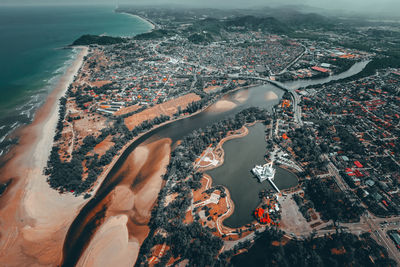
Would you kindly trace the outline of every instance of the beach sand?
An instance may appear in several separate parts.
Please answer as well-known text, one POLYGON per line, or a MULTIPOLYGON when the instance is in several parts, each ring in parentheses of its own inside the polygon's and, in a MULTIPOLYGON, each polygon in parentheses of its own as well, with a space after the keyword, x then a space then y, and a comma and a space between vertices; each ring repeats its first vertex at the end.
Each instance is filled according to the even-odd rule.
POLYGON ((151 28, 151 30, 149 30, 150 33, 152 30, 157 29, 157 25, 148 19, 141 16, 125 12, 120 12, 123 14, 125 14, 139 19, 147 23, 151 28))
POLYGON ((212 105, 208 110, 208 111, 213 112, 223 112, 228 111, 233 109, 237 106, 234 102, 227 100, 219 100, 219 101, 212 105))
POLYGON ((276 100, 278 99, 278 96, 275 92, 271 91, 267 91, 269 92, 265 93, 265 98, 267 101, 276 100))
POLYGON ((249 91, 247 90, 243 90, 238 92, 234 95, 234 99, 240 103, 244 103, 248 98, 249 96, 249 91))
POLYGON ((44 105, 37 111, 33 123, 21 130, 19 144, 10 153, 10 159, 1 170, 2 179, 14 178, 13 183, 0 200, 1 209, 0 214, 0 262, 6 262, 11 266, 35 266, 54 265, 58 264, 62 256, 63 242, 67 231, 76 214, 86 201, 69 194, 61 194, 50 188, 43 173, 43 169, 46 165, 53 143, 53 138, 58 117, 58 100, 66 91, 82 64, 84 58, 88 52, 88 48, 81 46, 81 51, 74 62, 62 77, 44 105))
POLYGON ((87 251, 83 256, 77 266, 107 266, 130 267, 134 265, 137 257, 137 254, 140 248, 138 241, 134 239, 130 240, 126 225, 128 221, 128 216, 124 215, 111 216, 100 228, 92 240, 92 241, 87 251))
POLYGON ((97 231, 76 266, 133 266, 136 261, 140 247, 150 230, 147 225, 151 217, 151 211, 157 200, 159 192, 164 184, 161 176, 165 173, 170 157, 172 139, 162 139, 146 145, 142 145, 136 148, 128 157, 116 175, 124 175, 124 179, 121 182, 110 194, 100 206, 106 204, 108 207, 105 217, 105 221, 97 231))

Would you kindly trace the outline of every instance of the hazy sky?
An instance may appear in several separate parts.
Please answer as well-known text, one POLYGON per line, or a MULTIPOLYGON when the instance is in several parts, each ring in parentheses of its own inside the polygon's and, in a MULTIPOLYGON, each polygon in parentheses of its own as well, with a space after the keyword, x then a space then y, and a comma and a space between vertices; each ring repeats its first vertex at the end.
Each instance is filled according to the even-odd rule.
POLYGON ((115 5, 118 1, 121 4, 168 4, 172 3, 189 5, 187 4, 192 4, 196 6, 221 7, 225 6, 230 7, 241 7, 264 6, 280 4, 302 4, 325 9, 351 11, 358 12, 373 13, 380 12, 378 13, 386 12, 394 14, 400 13, 400 0, 0 0, 0 3, 13 5, 24 4, 38 5, 41 4, 105 4, 115 5))

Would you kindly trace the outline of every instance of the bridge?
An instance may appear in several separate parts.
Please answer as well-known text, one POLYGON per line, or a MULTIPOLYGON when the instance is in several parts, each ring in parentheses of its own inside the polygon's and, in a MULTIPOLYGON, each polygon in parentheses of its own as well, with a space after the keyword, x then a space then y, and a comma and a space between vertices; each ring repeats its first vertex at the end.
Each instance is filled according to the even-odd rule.
POLYGON ((242 79, 250 79, 264 81, 269 83, 291 94, 291 96, 293 104, 294 117, 295 121, 298 125, 303 126, 303 122, 301 116, 301 108, 298 104, 300 103, 301 99, 296 90, 290 88, 284 85, 283 83, 266 78, 259 77, 245 76, 239 76, 235 78, 242 79))

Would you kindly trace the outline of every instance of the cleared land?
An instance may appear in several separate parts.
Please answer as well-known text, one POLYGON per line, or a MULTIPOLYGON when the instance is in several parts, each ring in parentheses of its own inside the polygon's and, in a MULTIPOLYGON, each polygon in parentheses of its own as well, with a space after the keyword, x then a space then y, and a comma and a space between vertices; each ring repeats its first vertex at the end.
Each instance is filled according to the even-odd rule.
POLYGON ((309 224, 300 212, 299 213, 298 207, 294 200, 292 199, 291 195, 287 195, 287 196, 278 198, 282 208, 281 221, 281 229, 289 233, 293 233, 299 236, 305 233, 311 233, 312 229, 309 224))
POLYGON ((125 123, 129 130, 133 130, 137 126, 147 120, 151 120, 162 115, 171 116, 178 112, 178 107, 181 107, 181 110, 184 110, 190 103, 201 100, 201 97, 194 93, 188 94, 175 99, 170 100, 161 104, 156 105, 132 116, 125 118, 125 123))

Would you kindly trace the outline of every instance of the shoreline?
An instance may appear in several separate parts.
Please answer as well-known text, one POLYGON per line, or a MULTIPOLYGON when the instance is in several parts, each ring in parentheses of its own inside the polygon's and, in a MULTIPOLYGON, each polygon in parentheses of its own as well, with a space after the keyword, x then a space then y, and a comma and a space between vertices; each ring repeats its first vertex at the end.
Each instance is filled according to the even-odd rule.
POLYGON ((154 131, 161 127, 165 126, 171 123, 191 117, 199 114, 200 113, 205 111, 220 100, 224 95, 243 89, 247 89, 249 88, 259 86, 256 84, 252 84, 245 86, 241 86, 223 94, 215 101, 206 106, 191 114, 185 115, 165 122, 155 126, 148 131, 140 134, 135 137, 129 141, 119 150, 117 154, 113 159, 110 164, 104 167, 104 170, 98 177, 92 188, 93 190, 93 196, 95 196, 97 191, 98 190, 113 168, 118 160, 123 156, 126 150, 135 142, 141 137, 154 131))
MULTIPOLYGON (((63 257, 63 245, 70 226, 79 212, 92 198, 84 200, 82 196, 76 197, 71 194, 61 194, 50 187, 47 181, 47 177, 43 175, 43 170, 46 165, 53 143, 53 139, 58 118, 59 100, 65 93, 84 63, 84 58, 88 52, 89 48, 85 46, 75 46, 82 50, 73 63, 62 76, 56 87, 35 114, 33 122, 25 126, 21 131, 21 142, 7 154, 10 158, 1 168, 8 178, 16 178, 3 194, 0 203, 4 207, 0 212, 8 215, 15 214, 16 219, 11 216, 0 216, 7 219, 0 219, 0 233, 4 238, 0 242, 0 251, 8 251, 8 259, 15 257, 15 262, 25 262, 29 260, 33 263, 48 264, 59 263, 63 257), (44 252, 41 246, 45 245, 52 248, 44 252), (51 220, 50 215, 55 215, 58 220, 51 220), (16 225, 12 230, 8 229, 7 225, 16 225), (38 241, 35 247, 31 248, 34 241, 38 241), (49 208, 47 203, 54 203, 49 208), (20 257, 23 253, 27 257, 20 257)), ((194 116, 206 110, 217 101, 213 101, 194 113, 168 121, 155 127, 148 131, 139 135, 126 144, 99 177, 92 188, 95 195, 114 165, 127 148, 140 137, 172 122, 194 116)), ((258 86, 258 83, 245 86, 240 86, 222 95, 217 99, 229 93, 243 89, 258 86)), ((0 253, 0 259, 5 257, 4 253, 0 253)))
MULTIPOLYGON (((29 109, 25 109, 29 104, 31 100, 28 100, 14 107, 11 107, 18 116, 22 114, 27 115, 27 121, 20 120, 14 121, 7 133, 0 137, 0 144, 4 142, 10 141, 10 144, 0 150, 0 169, 1 169, 14 158, 10 155, 19 144, 19 140, 25 128, 34 123, 35 121, 36 115, 46 103, 56 87, 57 88, 64 77, 65 74, 75 62, 76 58, 78 58, 81 50, 83 46, 73 46, 65 48, 56 48, 59 49, 67 49, 72 51, 71 57, 69 57, 63 62, 63 66, 53 72, 52 75, 45 79, 46 83, 31 93, 28 93, 28 99, 43 99, 43 100, 31 102, 34 103, 29 109), (58 72, 63 68, 63 72, 58 72), (16 140, 14 142, 10 140, 16 140)), ((0 129, 7 127, 4 124, 0 129)))
MULTIPOLYGON (((240 229, 247 228, 244 226, 233 228, 225 225, 224 221, 228 218, 234 213, 235 209, 235 204, 231 197, 230 191, 227 187, 222 185, 214 184, 214 186, 221 186, 225 188, 227 202, 227 206, 228 210, 224 214, 217 218, 216 222, 216 226, 218 231, 222 238, 228 238, 233 235, 238 235, 234 238, 242 238, 252 233, 249 231, 243 232, 241 237, 236 233, 232 232, 240 229), (221 236, 225 235, 225 237, 221 236)), ((233 139, 242 138, 248 135, 249 131, 248 127, 253 126, 256 122, 252 123, 248 123, 243 126, 240 133, 228 135, 219 142, 215 149, 221 151, 221 155, 219 156, 217 165, 203 168, 198 168, 198 171, 202 172, 204 177, 209 180, 204 191, 208 189, 213 187, 213 177, 205 172, 219 167, 224 164, 225 153, 223 148, 223 144, 228 141, 233 139)), ((259 224, 255 219, 252 223, 254 223, 258 228, 259 224)))
POLYGON ((133 266, 136 260, 141 246, 150 229, 147 224, 150 219, 151 213, 157 199, 159 192, 164 185, 164 181, 161 177, 165 172, 170 159, 171 146, 172 140, 165 137, 165 139, 160 139, 149 144, 143 144, 139 146, 129 155, 129 158, 121 168, 122 173, 131 169, 130 174, 109 193, 103 201, 97 204, 97 208, 106 205, 107 209, 101 223, 95 231, 87 246, 83 249, 77 262, 76 266, 99 266, 103 265, 108 266, 115 262, 119 262, 118 266, 124 266, 129 262, 129 266, 133 266), (120 251, 115 254, 114 246, 120 247, 120 251), (108 225, 114 220, 120 221, 112 226, 108 225), (136 183, 135 187, 131 188, 132 183, 136 183))
POLYGON ((8 153, 9 159, 1 168, 5 179, 10 178, 15 179, 1 198, 2 209, 0 211, 1 238, 0 243, 0 259, 5 258, 10 262, 21 265, 29 263, 43 265, 58 264, 62 254, 63 242, 72 219, 71 214, 76 213, 85 202, 82 198, 76 198, 70 195, 61 195, 50 187, 42 170, 46 165, 53 143, 53 139, 58 118, 59 100, 65 93, 82 66, 89 49, 85 47, 75 47, 81 50, 72 64, 61 77, 57 84, 44 103, 37 111, 31 124, 24 126, 21 131, 19 144, 8 153))
POLYGON ((139 15, 133 14, 123 11, 117 11, 117 10, 114 12, 118 13, 123 14, 134 17, 140 20, 145 22, 151 26, 151 30, 147 31, 150 32, 154 30, 156 30, 160 27, 157 24, 146 18, 139 15))
MULTIPOLYGON (((198 171, 205 173, 203 172, 214 169, 219 167, 224 164, 225 153, 223 148, 223 144, 228 141, 233 139, 240 138, 247 136, 249 132, 249 131, 247 127, 251 125, 246 125, 239 129, 241 132, 239 133, 231 134, 222 139, 217 145, 215 149, 216 152, 217 150, 221 152, 221 155, 217 157, 218 161, 218 164, 214 166, 204 167, 200 167, 199 166, 198 171)), ((212 177, 209 175, 208 175, 208 176, 212 177)))
MULTIPOLYGON (((251 123, 247 123, 240 129, 242 132, 235 134, 231 134, 224 138, 219 142, 214 150, 216 153, 220 152, 220 156, 216 156, 218 160, 218 164, 214 166, 200 167, 197 170, 203 173, 203 177, 209 180, 209 184, 208 182, 205 190, 213 187, 213 178, 213 177, 205 172, 219 167, 223 165, 225 156, 225 152, 223 148, 223 144, 228 141, 233 139, 242 138, 248 135, 249 131, 248 127, 250 127, 257 123, 261 123, 258 121, 251 123)), ((224 224, 224 220, 228 218, 233 214, 235 210, 235 206, 234 202, 231 198, 230 192, 228 188, 223 185, 215 184, 214 186, 222 186, 225 188, 227 195, 229 201, 226 201, 229 203, 230 209, 220 217, 217 218, 216 222, 217 228, 221 235, 222 231, 227 237, 230 235, 236 235, 232 231, 243 228, 247 229, 244 225, 240 227, 233 228, 228 226, 224 224)), ((297 185, 292 187, 281 190, 282 193, 287 194, 291 193, 298 190, 301 185, 300 180, 298 176, 294 171, 290 169, 285 166, 277 166, 279 167, 288 171, 289 171, 295 175, 297 179, 297 185)), ((249 224, 254 224, 256 227, 261 226, 255 219, 249 224)), ((245 237, 249 232, 244 232, 240 238, 245 237)), ((258 206, 262 204, 261 201, 258 206)))

